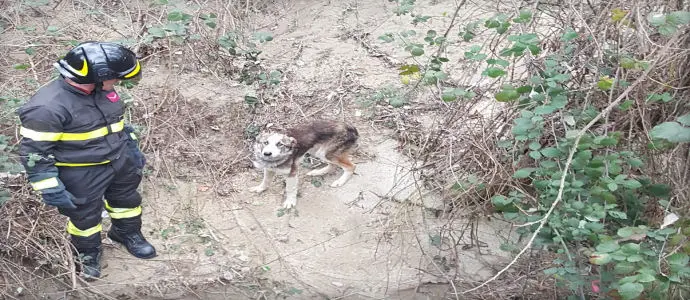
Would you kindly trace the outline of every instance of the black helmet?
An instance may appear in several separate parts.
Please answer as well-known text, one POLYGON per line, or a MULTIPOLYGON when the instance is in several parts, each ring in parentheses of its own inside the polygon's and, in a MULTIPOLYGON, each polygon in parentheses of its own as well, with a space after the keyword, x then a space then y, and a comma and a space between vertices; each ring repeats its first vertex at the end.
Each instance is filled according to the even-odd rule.
POLYGON ((54 64, 63 77, 68 78, 77 83, 83 84, 98 83, 108 80, 115 79, 132 79, 140 74, 140 64, 134 52, 118 44, 105 42, 84 42, 71 49, 65 56, 54 64))

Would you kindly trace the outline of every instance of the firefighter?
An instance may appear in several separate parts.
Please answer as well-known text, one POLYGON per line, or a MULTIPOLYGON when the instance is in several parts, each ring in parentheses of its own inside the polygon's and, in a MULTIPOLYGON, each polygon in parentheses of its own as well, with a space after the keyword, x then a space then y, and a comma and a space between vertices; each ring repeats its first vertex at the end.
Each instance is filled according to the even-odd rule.
POLYGON ((101 42, 85 42, 76 46, 54 64, 61 76, 38 90, 17 112, 21 122, 20 133, 22 137, 19 150, 29 183, 46 204, 57 207, 59 213, 68 217, 66 228, 77 256, 78 268, 83 276, 90 280, 100 277, 102 210, 108 211, 112 226, 107 235, 111 240, 121 243, 133 256, 144 259, 156 257, 156 250, 144 237, 141 232, 142 198, 137 189, 142 179, 142 170, 146 161, 144 156, 139 150, 132 128, 124 123, 124 105, 114 87, 120 80, 138 80, 141 76, 141 66, 135 54, 128 49, 115 43, 101 42))

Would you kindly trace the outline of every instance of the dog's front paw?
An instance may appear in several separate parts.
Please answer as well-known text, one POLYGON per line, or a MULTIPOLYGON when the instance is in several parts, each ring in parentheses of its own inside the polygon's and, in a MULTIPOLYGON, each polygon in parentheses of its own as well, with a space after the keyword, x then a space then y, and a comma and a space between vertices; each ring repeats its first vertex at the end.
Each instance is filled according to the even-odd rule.
POLYGON ((296 206, 296 198, 290 197, 289 197, 284 201, 283 206, 285 209, 289 209, 296 206))
POLYGON ((257 186, 249 188, 249 191, 256 193, 261 193, 265 191, 268 188, 262 185, 258 185, 260 186, 257 186))

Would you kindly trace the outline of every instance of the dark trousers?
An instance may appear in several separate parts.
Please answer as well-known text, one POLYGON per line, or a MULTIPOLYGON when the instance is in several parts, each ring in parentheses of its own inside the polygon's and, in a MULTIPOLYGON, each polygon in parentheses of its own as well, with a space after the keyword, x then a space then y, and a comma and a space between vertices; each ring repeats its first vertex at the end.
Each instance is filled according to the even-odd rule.
POLYGON ((60 213, 68 217, 67 231, 71 236, 71 240, 77 251, 82 252, 92 251, 101 245, 101 230, 102 212, 104 208, 109 213, 113 228, 123 233, 141 231, 141 206, 142 196, 136 191, 142 179, 142 170, 137 167, 136 160, 125 150, 121 157, 107 164, 91 166, 75 167, 59 167, 59 178, 64 184, 67 190, 75 196, 74 203, 77 209, 59 209, 60 213))

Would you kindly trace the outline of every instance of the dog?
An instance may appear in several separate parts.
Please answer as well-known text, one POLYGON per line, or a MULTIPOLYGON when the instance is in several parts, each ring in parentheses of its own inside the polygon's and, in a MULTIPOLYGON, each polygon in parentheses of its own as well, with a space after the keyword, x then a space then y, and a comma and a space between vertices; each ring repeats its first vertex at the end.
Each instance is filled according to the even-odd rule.
POLYGON ((310 176, 321 176, 329 173, 337 166, 343 170, 343 174, 329 185, 333 187, 341 187, 353 176, 356 166, 348 157, 358 145, 359 131, 352 125, 340 122, 328 120, 315 120, 289 129, 284 132, 266 131, 260 133, 254 142, 252 160, 254 166, 259 169, 263 169, 263 178, 260 184, 251 188, 250 191, 257 193, 262 193, 268 188, 275 174, 286 175, 285 184, 285 199, 282 207, 288 209, 294 207, 297 199, 299 166, 307 153, 328 164, 324 167, 312 170, 305 175, 310 176))

